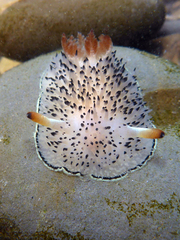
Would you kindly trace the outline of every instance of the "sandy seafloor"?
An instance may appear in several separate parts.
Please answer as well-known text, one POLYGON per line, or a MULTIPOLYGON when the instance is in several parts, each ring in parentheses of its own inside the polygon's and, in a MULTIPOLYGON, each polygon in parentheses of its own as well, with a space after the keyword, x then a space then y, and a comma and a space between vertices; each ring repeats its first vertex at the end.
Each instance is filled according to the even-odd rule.
MULTIPOLYGON (((72 177, 60 172, 54 172, 45 167, 36 154, 33 135, 35 128, 35 124, 26 118, 26 112, 35 111, 39 90, 39 80, 42 73, 46 68, 51 58, 56 53, 52 53, 27 62, 7 72, 0 77, 0 181, 1 192, 0 207, 0 222, 2 237, 6 236, 10 239, 44 239, 144 239, 180 239, 180 173, 180 124, 179 120, 171 123, 166 121, 170 115, 174 114, 174 118, 179 119, 180 109, 177 100, 177 111, 173 114, 170 108, 163 116, 163 125, 160 120, 156 126, 165 131, 166 135, 163 139, 158 140, 157 149, 154 156, 145 167, 116 182, 101 182, 78 177, 72 177)), ((126 56, 127 68, 130 72, 136 67, 136 73, 139 83, 145 94, 163 89, 164 95, 168 88, 180 94, 180 72, 179 68, 163 60, 140 53, 134 50, 130 51, 125 48, 120 48, 120 56, 126 56)))

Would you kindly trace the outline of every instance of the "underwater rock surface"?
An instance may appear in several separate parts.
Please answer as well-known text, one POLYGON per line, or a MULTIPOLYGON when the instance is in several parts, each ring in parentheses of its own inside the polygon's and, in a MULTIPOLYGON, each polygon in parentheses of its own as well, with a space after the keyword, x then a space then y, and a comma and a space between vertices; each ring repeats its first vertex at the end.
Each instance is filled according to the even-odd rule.
POLYGON ((155 1, 143 0, 116 0, 112 1, 106 0, 83 0, 85 1, 79 0, 68 1, 44 0, 23 0, 14 4, 5 10, 0 16, 0 55, 20 61, 25 61, 41 54, 55 50, 61 46, 61 38, 63 31, 67 35, 76 35, 78 31, 85 35, 93 28, 95 33, 98 36, 103 33, 109 35, 112 39, 115 45, 131 46, 140 39, 145 38, 155 33, 162 25, 164 21, 165 10, 163 2, 160 0, 155 1))
POLYGON ((180 219, 180 177, 179 173, 180 165, 180 153, 179 149, 180 141, 180 98, 180 69, 166 61, 148 54, 127 48, 118 48, 118 58, 123 57, 127 68, 131 72, 136 66, 136 75, 148 105, 153 102, 151 107, 156 127, 160 128, 165 131, 166 136, 158 142, 154 157, 141 169, 116 182, 105 182, 89 180, 85 178, 69 176, 60 172, 55 172, 48 169, 37 156, 34 141, 35 124, 26 118, 26 113, 30 110, 35 111, 39 92, 39 83, 40 77, 50 62, 55 53, 48 54, 27 62, 7 72, 0 77, 1 86, 0 91, 0 180, 1 198, 0 219, 1 233, 0 237, 5 237, 11 239, 28 239, 32 238, 51 239, 151 239, 178 239, 180 235, 179 229, 180 219))

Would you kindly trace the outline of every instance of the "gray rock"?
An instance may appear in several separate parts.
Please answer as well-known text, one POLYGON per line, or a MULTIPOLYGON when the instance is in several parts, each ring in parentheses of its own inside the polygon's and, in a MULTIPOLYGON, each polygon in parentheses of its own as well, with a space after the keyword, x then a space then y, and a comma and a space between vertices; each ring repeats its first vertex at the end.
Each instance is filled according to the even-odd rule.
MULTIPOLYGON (((179 173, 180 165, 180 154, 179 150, 180 138, 179 105, 178 101, 180 94, 180 69, 166 61, 147 54, 126 48, 118 48, 117 55, 127 61, 126 67, 130 72, 136 67, 136 72, 139 83, 146 97, 151 91, 152 95, 147 99, 149 105, 152 101, 151 96, 161 90, 166 94, 167 90, 177 91, 176 96, 172 93, 168 98, 176 99, 174 103, 176 113, 169 108, 164 116, 164 121, 155 125, 165 131, 166 136, 158 142, 155 154, 145 167, 116 182, 104 182, 89 180, 85 178, 73 177, 62 173, 49 170, 37 157, 33 136, 35 128, 35 124, 26 118, 26 112, 35 111, 39 90, 39 78, 55 53, 42 56, 27 62, 7 72, 0 77, 1 86, 0 91, 0 179, 1 199, 0 218, 1 232, 0 237, 8 239, 114 239, 164 239, 179 239, 180 189, 180 177, 179 173), (178 116, 176 122, 166 123, 166 115, 178 116)), ((166 106, 166 101, 163 102, 162 108, 166 106)), ((157 109, 155 116, 159 113, 157 109)))
POLYGON ((68 35, 72 34, 76 37, 77 31, 82 32, 85 36, 93 28, 97 36, 103 33, 111 36, 113 43, 117 45, 130 46, 142 39, 155 33, 160 28, 164 21, 164 5, 161 0, 154 1, 144 0, 116 0, 112 1, 106 0, 83 0, 58 1, 54 0, 23 0, 14 4, 4 11, 0 16, 0 55, 17 60, 22 61, 27 60, 44 53, 52 51, 60 47, 62 33, 64 32, 68 35))

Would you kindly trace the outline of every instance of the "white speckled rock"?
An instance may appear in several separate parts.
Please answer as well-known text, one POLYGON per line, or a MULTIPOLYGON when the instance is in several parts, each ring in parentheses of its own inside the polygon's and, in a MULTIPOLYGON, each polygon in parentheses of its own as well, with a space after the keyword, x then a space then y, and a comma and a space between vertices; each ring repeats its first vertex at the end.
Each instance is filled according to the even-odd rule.
POLYGON ((160 0, 115 0, 111 1, 107 0, 70 0, 66 1, 48 0, 21 0, 8 8, 0 16, 0 54, 16 60, 23 61, 56 49, 60 47, 62 33, 64 32, 68 35, 72 34, 76 37, 77 31, 82 32, 85 36, 92 28, 98 36, 102 33, 110 35, 115 44, 126 46, 131 46, 136 42, 155 33, 160 28, 164 21, 165 12, 163 2, 160 0))
MULTIPOLYGON (((7 239, 45 239, 119 239, 156 239, 158 235, 160 239, 178 239, 180 221, 179 217, 180 211, 179 206, 180 192, 179 181, 180 158, 179 147, 180 143, 179 132, 180 122, 172 123, 170 128, 166 122, 161 127, 166 132, 166 136, 158 142, 157 149, 153 158, 140 170, 130 174, 125 178, 117 182, 108 182, 90 181, 83 178, 69 176, 60 172, 54 172, 45 167, 36 154, 33 136, 35 128, 35 124, 26 118, 26 112, 35 110, 39 91, 39 79, 55 52, 27 62, 7 72, 0 77, 0 127, 0 169, 1 205, 0 212, 1 238, 10 237, 7 239)), ((125 48, 118 48, 118 55, 127 61, 126 67, 130 72, 136 67, 136 72, 139 83, 146 94, 151 91, 167 90, 168 89, 180 91, 180 69, 165 61, 137 51, 125 48)), ((177 113, 173 113, 174 117, 179 113, 177 100, 177 113)))

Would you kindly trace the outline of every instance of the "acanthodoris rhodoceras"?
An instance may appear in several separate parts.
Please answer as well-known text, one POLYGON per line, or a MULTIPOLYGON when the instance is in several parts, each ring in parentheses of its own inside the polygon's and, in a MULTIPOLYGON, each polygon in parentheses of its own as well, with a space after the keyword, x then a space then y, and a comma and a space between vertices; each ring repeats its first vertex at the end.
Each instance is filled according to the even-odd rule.
POLYGON ((55 57, 51 63, 48 70, 41 80, 41 91, 37 105, 37 113, 31 111, 26 115, 36 123, 35 141, 38 155, 48 167, 57 171, 63 170, 66 173, 74 175, 89 175, 93 178, 101 180, 115 180, 123 177, 130 172, 140 168, 152 157, 156 146, 156 138, 160 138, 164 136, 164 132, 156 128, 150 120, 149 111, 142 99, 142 95, 135 76, 127 71, 121 59, 116 58, 116 53, 113 49, 110 36, 101 35, 98 41, 95 37, 92 30, 86 38, 79 33, 76 40, 71 36, 68 40, 64 34, 62 37, 62 52, 55 57))

